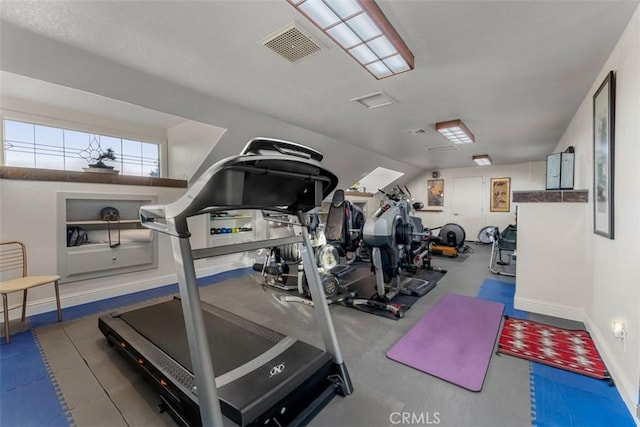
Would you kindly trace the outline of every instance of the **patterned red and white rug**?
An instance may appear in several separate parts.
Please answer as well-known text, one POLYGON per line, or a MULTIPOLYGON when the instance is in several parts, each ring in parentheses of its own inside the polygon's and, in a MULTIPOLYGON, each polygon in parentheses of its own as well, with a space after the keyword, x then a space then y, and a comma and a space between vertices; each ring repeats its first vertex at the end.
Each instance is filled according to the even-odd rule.
POLYGON ((499 341, 498 352, 549 365, 599 379, 609 379, 610 376, 588 332, 581 330, 568 330, 527 320, 506 317, 499 341))

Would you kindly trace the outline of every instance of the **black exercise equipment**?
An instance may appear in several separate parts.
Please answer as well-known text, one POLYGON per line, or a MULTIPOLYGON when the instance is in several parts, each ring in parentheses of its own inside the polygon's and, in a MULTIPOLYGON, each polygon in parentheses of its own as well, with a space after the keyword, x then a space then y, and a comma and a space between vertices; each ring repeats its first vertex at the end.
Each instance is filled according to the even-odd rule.
POLYGON ((160 392, 163 405, 179 424, 223 426, 223 415, 241 425, 299 425, 307 423, 335 394, 348 395, 353 391, 321 285, 306 224, 305 213, 321 203, 337 184, 337 177, 321 166, 322 154, 312 149, 290 142, 261 138, 250 141, 240 155, 223 160, 210 167, 189 189, 183 197, 168 205, 144 206, 139 210, 142 226, 170 235, 176 267, 181 300, 174 300, 123 313, 112 313, 99 318, 99 328, 110 342, 149 377, 160 392), (297 244, 308 281, 317 321, 322 334, 325 351, 261 326, 211 305, 200 302, 193 260, 293 243, 297 244), (290 237, 193 250, 190 246, 187 218, 228 209, 264 209, 297 216, 303 234, 290 237))
POLYGON ((492 237, 493 239, 492 250, 490 259, 489 268, 492 273, 500 275, 515 277, 516 275, 512 268, 512 271, 504 270, 502 271, 497 269, 496 265, 507 266, 514 265, 516 261, 517 237, 517 225, 508 225, 501 233, 496 226, 492 237), (508 257, 508 261, 503 261, 503 254, 506 253, 508 257))
POLYGON ((328 243, 336 248, 340 257, 346 257, 348 253, 356 253, 362 238, 362 228, 365 222, 365 218, 362 209, 345 199, 344 191, 338 188, 334 193, 329 208, 325 228, 325 236, 328 243))
POLYGON ((380 191, 387 196, 387 200, 371 217, 366 220, 363 230, 363 237, 365 244, 371 247, 372 268, 376 278, 376 294, 374 299, 385 304, 390 311, 396 310, 398 316, 402 317, 403 313, 397 310, 396 306, 390 303, 396 295, 403 294, 422 296, 432 289, 435 285, 425 280, 400 276, 402 265, 412 263, 411 244, 415 237, 421 238, 424 234, 420 218, 410 216, 412 206, 409 203, 410 193, 403 191, 400 187, 396 187, 390 192, 380 191))
MULTIPOLYGON (((464 230, 460 225, 453 223, 448 223, 440 227, 438 238, 432 238, 433 243, 431 247, 432 254, 454 257, 457 257, 464 245, 465 244, 466 234, 464 230)), ((436 231, 437 228, 431 229, 436 231)))

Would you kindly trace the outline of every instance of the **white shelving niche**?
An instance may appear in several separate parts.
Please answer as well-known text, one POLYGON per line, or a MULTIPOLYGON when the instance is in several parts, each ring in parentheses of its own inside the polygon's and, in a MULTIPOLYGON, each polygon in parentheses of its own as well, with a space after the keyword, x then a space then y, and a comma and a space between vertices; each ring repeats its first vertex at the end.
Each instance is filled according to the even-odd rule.
POLYGON ((209 247, 228 245, 256 240, 256 223, 255 218, 256 212, 251 210, 228 210, 230 211, 218 212, 210 214, 207 222, 208 242, 209 247))
MULTIPOLYGON (((141 226, 138 215, 140 206, 157 203, 157 197, 153 195, 84 193, 58 192, 58 216, 59 220, 58 241, 58 271, 62 283, 72 282, 156 268, 158 264, 158 246, 156 233, 141 226), (117 209, 120 215, 120 246, 111 247, 108 240, 109 223, 100 219, 100 211, 106 207, 112 207, 117 209), (90 241, 77 246, 67 246, 67 231, 69 227, 82 227, 90 237, 90 241)), ((117 223, 111 222, 110 227, 112 245, 118 241, 117 223)))

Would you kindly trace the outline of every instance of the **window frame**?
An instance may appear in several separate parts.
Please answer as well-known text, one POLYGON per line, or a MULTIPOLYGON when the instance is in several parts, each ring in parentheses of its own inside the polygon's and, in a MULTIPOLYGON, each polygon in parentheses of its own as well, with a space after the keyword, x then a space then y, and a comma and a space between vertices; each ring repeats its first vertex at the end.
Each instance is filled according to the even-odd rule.
MULTIPOLYGON (((2 146, 0 150, 0 165, 7 166, 5 162, 4 133, 4 120, 16 121, 26 123, 33 125, 39 125, 60 128, 65 130, 89 133, 103 136, 136 141, 143 143, 157 144, 159 148, 159 178, 166 178, 168 169, 167 162, 167 138, 160 138, 141 132, 137 132, 125 129, 121 127, 100 125, 95 123, 79 122, 34 114, 4 109, 0 109, 0 138, 2 142, 2 146)), ((110 119, 105 117, 100 119, 106 122, 117 122, 117 119, 110 119)), ((125 176, 143 176, 141 175, 122 175, 125 176)), ((109 123, 113 125, 118 123, 109 123)), ((37 167, 33 169, 42 169, 37 167)))

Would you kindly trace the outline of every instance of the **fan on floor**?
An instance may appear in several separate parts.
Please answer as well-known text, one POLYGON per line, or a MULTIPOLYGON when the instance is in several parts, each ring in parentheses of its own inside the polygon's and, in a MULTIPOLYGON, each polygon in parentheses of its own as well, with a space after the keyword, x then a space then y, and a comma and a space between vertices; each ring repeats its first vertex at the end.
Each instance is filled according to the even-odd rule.
POLYGON ((494 240, 497 229, 497 227, 495 226, 487 226, 483 228, 482 228, 479 233, 477 239, 477 241, 483 244, 491 244, 494 240))

